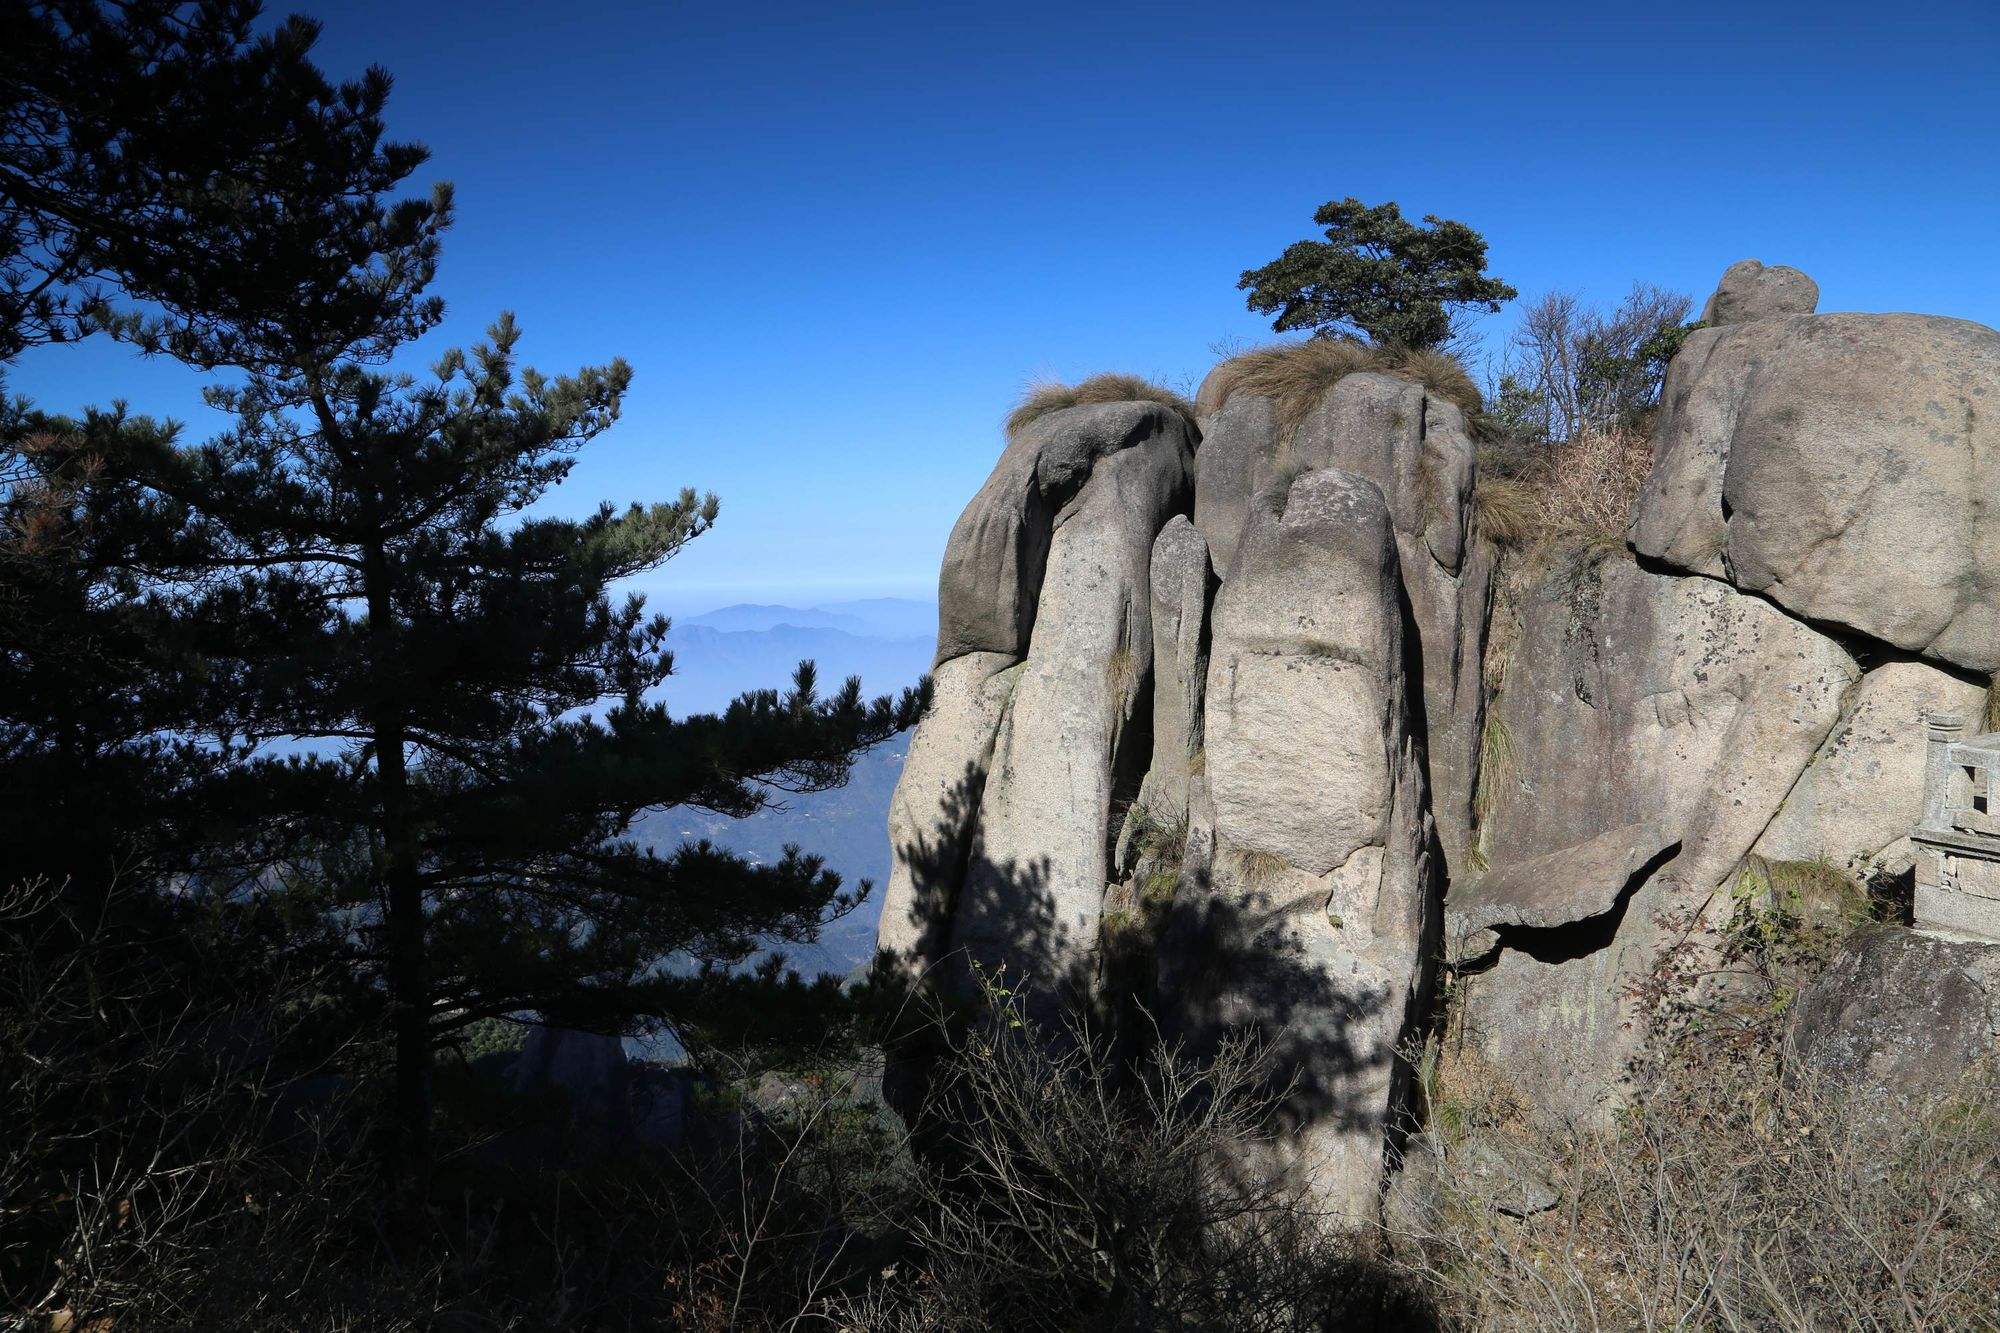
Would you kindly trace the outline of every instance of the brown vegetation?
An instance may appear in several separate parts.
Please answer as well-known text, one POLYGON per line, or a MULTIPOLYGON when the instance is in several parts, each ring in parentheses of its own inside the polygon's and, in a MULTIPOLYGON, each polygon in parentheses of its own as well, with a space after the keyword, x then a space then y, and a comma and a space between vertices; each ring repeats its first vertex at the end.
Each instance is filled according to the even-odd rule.
POLYGON ((1690 929, 1643 988, 1650 1038, 1627 1105, 1609 1125, 1581 1124, 1539 1111, 1496 1070, 1449 1042, 1427 1068, 1431 1122, 1413 1145, 1424 1186, 1405 1193, 1389 1224, 1397 1262, 1436 1296, 1457 1327, 1479 1330, 1718 1329, 1990 1329, 2000 1302, 2000 1225, 1995 1225, 2000 1158, 1999 1082, 1986 1070, 1930 1110, 1895 1119, 1858 1113, 1838 1094, 1782 1072, 1783 1036, 1792 1001, 1853 921, 1813 911, 1807 897, 1838 871, 1790 864, 1754 868, 1725 926, 1690 929), (1548 1209, 1524 1218, 1501 1210, 1533 1180, 1548 1209))
POLYGON ((1141 401, 1160 403, 1180 415, 1192 426, 1195 421, 1195 407, 1180 394, 1138 376, 1121 373, 1100 373, 1072 386, 1052 380, 1031 385, 1025 399, 1006 417, 1005 430, 1010 439, 1045 415, 1071 407, 1092 404, 1141 401))
POLYGON ((1532 568, 1544 555, 1623 549, 1633 506, 1651 468, 1651 443, 1636 429, 1618 428, 1602 431, 1586 431, 1566 441, 1487 452, 1473 500, 1480 529, 1499 544, 1523 552, 1532 568))
POLYGON ((1427 1328, 1420 1306, 1364 1249, 1328 1231, 1307 1200, 1251 1167, 1271 1145, 1284 1092, 1253 1043, 1235 1038, 1201 1061, 1166 1043, 1137 1063, 1119 1059, 1117 1044, 1078 1020, 1053 1033, 1036 1028, 1020 998, 990 979, 983 1016, 951 1044, 930 1109, 942 1137, 921 1173, 909 1227, 914 1251, 862 1295, 836 1304, 836 1326, 879 1333, 1073 1330, 1328 1330, 1427 1328))
POLYGON ((1327 390, 1347 375, 1367 371, 1395 374, 1416 382, 1435 395, 1459 406, 1471 422, 1481 412, 1482 397, 1463 365, 1448 353, 1433 349, 1412 350, 1370 345, 1353 339, 1333 337, 1278 344, 1236 354, 1217 368, 1208 382, 1217 408, 1239 390, 1274 400, 1279 437, 1286 440, 1319 402, 1327 390))

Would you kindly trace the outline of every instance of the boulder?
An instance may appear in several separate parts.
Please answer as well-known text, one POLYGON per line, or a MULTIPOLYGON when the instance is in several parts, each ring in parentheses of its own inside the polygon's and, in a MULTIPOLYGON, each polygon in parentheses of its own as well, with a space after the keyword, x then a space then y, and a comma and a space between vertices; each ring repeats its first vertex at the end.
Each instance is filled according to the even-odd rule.
POLYGON ((1669 372, 1655 446, 1655 466, 1635 509, 1631 543, 1642 556, 1675 568, 1725 578, 1805 621, 1838 626, 1936 661, 1987 675, 2000 669, 2000 525, 1990 521, 1991 496, 2000 491, 2000 332, 1964 321, 1927 315, 1778 315, 1693 333, 1669 372))
POLYGON ((1932 712, 1977 718, 1983 711, 1985 688, 1920 662, 1891 661, 1865 674, 1846 700, 1838 723, 1802 773, 1752 850, 1772 861, 1826 861, 1862 879, 1877 869, 1892 873, 1908 871, 1911 861, 1906 838, 1922 813, 1925 760, 1924 717, 1932 712))
POLYGON ((630 1101, 631 1069, 621 1037, 547 1025, 532 1026, 523 1046, 506 1071, 509 1084, 517 1094, 558 1089, 568 1098, 570 1131, 590 1150, 623 1141, 635 1128, 630 1101))
POLYGON ((1701 322, 1712 327, 1792 315, 1810 315, 1815 311, 1820 294, 1816 283, 1805 272, 1784 265, 1766 266, 1753 258, 1731 264, 1703 308, 1701 322))
POLYGON ((1329 468, 1271 484, 1256 498, 1230 573, 1216 596, 1206 699, 1205 785, 1213 822, 1207 872, 1185 885, 1175 907, 1198 946, 1179 941, 1166 954, 1195 963, 1162 987, 1200 1043, 1246 1026, 1270 1041, 1293 1132, 1276 1147, 1277 1163, 1331 1211, 1357 1222, 1375 1215, 1389 1133, 1408 1097, 1409 1073, 1401 1055, 1427 1002, 1435 953, 1438 883, 1420 737, 1411 727, 1412 697, 1393 523, 1379 486, 1329 468))
POLYGON ((1820 977, 1799 995, 1787 1036, 1786 1082, 1832 1096, 1859 1097, 1880 1113, 1897 1114, 1921 1109, 1955 1092, 1974 1067, 2000 1056, 2000 946, 1952 942, 1898 927, 1873 927, 1850 938, 1820 977))
MULTIPOLYGON (((1100 459, 1134 447, 1166 430, 1161 418, 1178 415, 1157 404, 1127 402, 1086 405, 1049 413, 1016 432, 995 468, 954 525, 940 570, 937 664, 976 650, 1024 657, 1036 620, 1037 603, 1053 531, 1062 508, 1073 501, 1100 459)), ((1188 439, 1185 422, 1174 429, 1188 439)))
POLYGON ((1192 429, 1179 415, 1152 403, 1117 403, 1058 410, 1032 428, 1044 445, 1036 469, 1055 512, 1030 642, 996 738, 977 816, 978 854, 971 859, 957 908, 953 942, 969 963, 1009 966, 1043 988, 1088 979, 1116 831, 1110 813, 1133 798, 1150 754, 1149 704, 1152 691, 1151 552, 1160 528, 1190 505, 1195 441, 1192 429))
POLYGON ((1017 660, 1027 651, 1055 510, 1038 486, 1035 466, 1050 425, 1045 417, 1010 442, 992 473, 954 523, 940 568, 937 665, 972 652, 994 652, 1017 660))
POLYGON ((1488 1060, 1521 1073, 1524 1086, 1539 1086, 1566 1112, 1591 1113, 1612 1101, 1639 1036, 1628 992, 1654 965, 1679 926, 1709 911, 1836 722, 1859 669, 1838 643, 1713 579, 1654 574, 1616 557, 1560 568, 1531 593, 1494 714, 1510 756, 1495 783, 1484 845, 1496 872, 1469 894, 1466 912, 1496 921, 1507 909, 1519 916, 1488 969, 1469 979, 1465 1011, 1468 1034, 1488 1060), (1613 910, 1564 925, 1528 926, 1540 895, 1517 865, 1554 854, 1563 862, 1609 865, 1580 906, 1613 892, 1613 910), (1606 834, 1644 824, 1681 846, 1675 855, 1636 883, 1609 889, 1620 863, 1644 852, 1606 834))

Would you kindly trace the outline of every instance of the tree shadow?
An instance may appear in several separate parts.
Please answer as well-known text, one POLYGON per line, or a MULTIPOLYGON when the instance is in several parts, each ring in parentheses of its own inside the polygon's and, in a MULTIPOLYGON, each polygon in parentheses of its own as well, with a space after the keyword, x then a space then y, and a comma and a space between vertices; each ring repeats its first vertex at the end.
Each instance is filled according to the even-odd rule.
POLYGON ((1211 1057, 1228 1041, 1248 1034, 1263 1050, 1266 1089, 1276 1100, 1274 1132, 1281 1140, 1325 1127, 1357 1132, 1382 1125, 1383 1097, 1368 1085, 1393 1073, 1394 1052, 1356 1039, 1376 1027, 1393 1000, 1388 987, 1341 976, 1337 952, 1317 947, 1300 925, 1324 914, 1325 892, 1282 896, 1262 887, 1218 893, 1211 869, 1202 866, 1183 878, 1159 946, 1158 988, 1162 1036, 1198 1059, 1211 1057))

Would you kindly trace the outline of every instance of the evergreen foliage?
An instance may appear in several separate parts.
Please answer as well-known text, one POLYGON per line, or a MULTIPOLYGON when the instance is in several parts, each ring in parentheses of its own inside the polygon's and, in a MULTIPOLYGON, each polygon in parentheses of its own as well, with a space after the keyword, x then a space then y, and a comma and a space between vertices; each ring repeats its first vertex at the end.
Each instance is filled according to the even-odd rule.
POLYGON ((295 21, 254 39, 254 3, 52 3, 8 7, 10 101, 4 176, 6 349, 100 329, 217 374, 205 394, 235 425, 204 443, 118 409, 72 421, 6 408, 4 597, 15 607, 4 648, 5 819, 32 852, 22 869, 71 880, 77 827, 101 832, 106 881, 135 869, 183 894, 271 900, 293 927, 285 948, 346 967, 386 997, 394 1051, 394 1160, 409 1203, 420 1199, 428 1160, 431 1054, 472 1022, 523 1010, 606 1033, 665 1023, 696 1039, 724 1010, 708 996, 762 984, 797 1022, 826 1016, 834 996, 769 968, 746 979, 731 972, 765 941, 805 940, 855 900, 818 859, 798 852, 761 866, 703 844, 658 856, 624 836, 640 810, 683 802, 734 815, 842 782, 854 754, 915 722, 928 690, 866 701, 855 679, 822 697, 809 662, 786 691, 749 692, 719 715, 676 718, 646 696, 672 671, 664 621, 612 585, 661 564, 716 522, 717 500, 699 494, 566 520, 527 512, 570 472, 577 450, 614 423, 632 372, 621 360, 554 378, 520 366, 511 314, 421 378, 382 367, 443 316, 429 285, 451 212, 449 188, 395 198, 425 151, 383 139, 384 73, 334 87, 310 63, 314 25, 295 21), (142 84, 130 97, 93 98, 125 77, 142 84))
POLYGON ((1317 336, 1362 335, 1376 342, 1414 349, 1437 347, 1453 338, 1459 313, 1470 310, 1493 312, 1517 294, 1512 286, 1486 275, 1486 241, 1466 224, 1426 215, 1421 225, 1407 221, 1394 201, 1372 207, 1352 197, 1322 205, 1313 217, 1326 239, 1297 241, 1269 264, 1243 272, 1238 287, 1247 291, 1250 310, 1275 316, 1272 327, 1280 332, 1306 329, 1317 336))

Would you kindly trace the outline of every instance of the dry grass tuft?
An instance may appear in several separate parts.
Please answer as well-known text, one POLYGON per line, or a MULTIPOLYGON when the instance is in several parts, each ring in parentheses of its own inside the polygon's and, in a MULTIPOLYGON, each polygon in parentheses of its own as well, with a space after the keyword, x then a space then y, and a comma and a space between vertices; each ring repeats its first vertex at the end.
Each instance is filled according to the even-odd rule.
POLYGON ((1539 528, 1541 508, 1533 489, 1521 481, 1503 477, 1482 478, 1478 482, 1474 496, 1475 517, 1479 530, 1495 542, 1506 547, 1520 547, 1527 543, 1539 528))
POLYGON ((1242 353, 1219 366, 1213 381, 1219 406, 1238 390, 1270 398, 1275 405, 1279 437, 1286 440, 1329 388, 1349 374, 1382 368, 1377 350, 1354 339, 1314 338, 1302 342, 1278 344, 1242 353))
POLYGON ((1588 433, 1546 447, 1511 476, 1482 475, 1473 498, 1481 528, 1490 539, 1533 556, 1623 549, 1634 503, 1651 469, 1651 443, 1633 429, 1588 433))
POLYGON ((1371 371, 1393 374, 1412 380, 1431 393, 1459 405, 1470 421, 1482 411, 1482 397, 1465 367, 1449 354, 1432 349, 1412 350, 1378 347, 1347 338, 1317 338, 1268 346, 1237 355, 1219 367, 1213 382, 1218 406, 1239 389, 1274 400, 1280 439, 1287 439, 1333 385, 1349 374, 1371 371))
POLYGON ((1291 870, 1291 866, 1282 856, 1265 850, 1238 848, 1235 853, 1240 869, 1244 886, 1253 889, 1265 888, 1281 881, 1291 870))
POLYGON ((2000 731, 2000 674, 1996 674, 1989 682, 1985 696, 1982 729, 1987 732, 2000 731))
POLYGON ((1025 400, 1006 417, 1005 428, 1010 439, 1045 415, 1074 406, 1121 402, 1157 402, 1180 414, 1193 427, 1196 418, 1194 406, 1182 395, 1138 376, 1120 373, 1102 373, 1071 386, 1054 380, 1031 385, 1025 400))
POLYGON ((1488 867, 1487 840, 1488 827, 1502 790, 1515 780, 1516 751, 1510 730, 1498 710, 1496 697, 1488 706, 1481 735, 1477 784, 1474 794, 1473 816, 1476 841, 1472 851, 1475 868, 1482 871, 1488 867))
POLYGON ((1453 355, 1434 349, 1392 350, 1386 354, 1384 369, 1416 381, 1433 395, 1457 405, 1470 423, 1481 414, 1484 405, 1482 395, 1463 364, 1453 355))
POLYGON ((1122 697, 1130 694, 1139 684, 1140 671, 1137 657, 1130 647, 1122 646, 1114 650, 1106 662, 1106 674, 1108 686, 1115 697, 1122 697))

